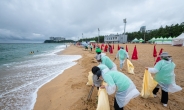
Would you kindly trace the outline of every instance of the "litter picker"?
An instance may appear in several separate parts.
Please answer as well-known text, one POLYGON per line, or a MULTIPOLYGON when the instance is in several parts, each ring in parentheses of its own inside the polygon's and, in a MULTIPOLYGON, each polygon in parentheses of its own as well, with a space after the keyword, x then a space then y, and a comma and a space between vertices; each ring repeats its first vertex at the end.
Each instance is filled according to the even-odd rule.
POLYGON ((112 61, 114 62, 116 59, 116 58, 112 61))
POLYGON ((91 98, 92 93, 94 88, 94 86, 92 86, 87 99, 88 102, 91 98))

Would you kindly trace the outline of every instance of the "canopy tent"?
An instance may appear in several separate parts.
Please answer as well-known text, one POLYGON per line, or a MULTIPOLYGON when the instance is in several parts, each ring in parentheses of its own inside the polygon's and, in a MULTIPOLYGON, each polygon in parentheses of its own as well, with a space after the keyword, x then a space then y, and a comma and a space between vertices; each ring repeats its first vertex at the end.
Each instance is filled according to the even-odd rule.
POLYGON ((139 42, 139 41, 136 37, 135 39, 130 42, 139 42))
POLYGON ((95 40, 91 40, 90 42, 89 40, 89 44, 95 45, 96 43, 96 41, 95 40))
POLYGON ((163 40, 164 40, 162 36, 160 38, 156 38, 156 42, 154 43, 159 44, 163 44, 163 40))
POLYGON ((173 38, 171 36, 166 40, 168 41, 172 41, 173 38))
POLYGON ((181 34, 177 37, 172 39, 172 45, 175 46, 184 46, 184 33, 181 34))
POLYGON ((160 41, 160 38, 159 37, 154 40, 156 41, 160 41))
POLYGON ((154 36, 153 38, 148 41, 150 42, 154 42, 155 40, 154 36))
POLYGON ((145 41, 141 38, 139 40, 139 42, 143 43, 141 42, 145 41))
POLYGON ((159 37, 155 39, 155 44, 162 44, 162 42, 159 37))
POLYGON ((162 35, 159 39, 159 37, 155 39, 154 37, 148 41, 152 43, 154 42, 156 44, 171 44, 172 38, 173 37, 165 38, 167 37, 163 38, 162 35))
POLYGON ((92 40, 88 42, 92 43, 96 43, 96 41, 94 40, 92 40))
POLYGON ((171 40, 169 39, 173 39, 171 37, 167 38, 165 38, 167 37, 163 38, 163 44, 171 44, 171 40))
POLYGON ((161 41, 163 41, 164 40, 162 36, 158 39, 161 41))

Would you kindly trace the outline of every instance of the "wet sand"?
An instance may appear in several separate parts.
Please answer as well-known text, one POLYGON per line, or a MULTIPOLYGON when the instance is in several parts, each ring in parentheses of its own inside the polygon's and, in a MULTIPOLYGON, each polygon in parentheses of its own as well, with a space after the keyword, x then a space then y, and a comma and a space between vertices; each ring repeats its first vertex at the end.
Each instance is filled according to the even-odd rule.
MULTIPOLYGON (((96 110, 97 104, 97 89, 95 88, 91 97, 92 101, 86 101, 89 92, 92 86, 86 86, 88 74, 92 67, 98 65, 98 63, 94 63, 93 60, 94 56, 96 55, 94 50, 91 52, 80 47, 71 45, 65 50, 59 53, 61 55, 82 55, 82 58, 76 61, 77 63, 76 65, 66 70, 60 75, 51 81, 40 88, 37 94, 38 94, 37 100, 34 107, 34 110, 96 110)), ((134 83, 139 91, 141 92, 144 72, 145 67, 154 67, 154 60, 153 53, 153 49, 154 45, 151 44, 120 44, 120 46, 128 46, 128 51, 130 58, 133 52, 134 46, 136 45, 138 54, 138 60, 131 60, 135 68, 134 70, 135 74, 131 74, 127 73, 127 66, 125 61, 122 72, 130 78, 134 83)), ((140 96, 136 98, 131 100, 124 108, 124 110, 149 110, 147 109, 154 110, 184 110, 184 90, 171 94, 169 92, 169 99, 167 107, 163 107, 160 102, 161 96, 161 91, 159 91, 156 98, 151 98, 145 99, 140 96)), ((176 83, 184 89, 184 51, 184 47, 179 47, 168 45, 156 45, 157 53, 159 52, 162 47, 164 52, 168 52, 172 57, 173 61, 176 65, 175 71, 176 77, 176 83)), ((113 54, 106 53, 113 61, 117 52, 117 45, 116 43, 113 54)), ((113 110, 114 95, 110 95, 109 98, 111 110, 113 110)), ((119 60, 115 60, 115 62, 119 71, 119 60)))

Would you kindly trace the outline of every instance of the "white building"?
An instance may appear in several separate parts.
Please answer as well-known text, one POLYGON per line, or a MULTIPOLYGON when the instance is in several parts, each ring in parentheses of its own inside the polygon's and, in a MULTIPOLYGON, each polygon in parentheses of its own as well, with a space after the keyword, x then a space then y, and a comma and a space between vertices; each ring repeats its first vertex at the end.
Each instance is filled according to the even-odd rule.
POLYGON ((50 40, 57 41, 62 41, 66 39, 62 37, 61 37, 50 37, 50 40))
POLYGON ((112 34, 104 36, 104 42, 107 43, 126 43, 127 41, 127 35, 122 34, 118 34, 114 35, 116 34, 112 34))

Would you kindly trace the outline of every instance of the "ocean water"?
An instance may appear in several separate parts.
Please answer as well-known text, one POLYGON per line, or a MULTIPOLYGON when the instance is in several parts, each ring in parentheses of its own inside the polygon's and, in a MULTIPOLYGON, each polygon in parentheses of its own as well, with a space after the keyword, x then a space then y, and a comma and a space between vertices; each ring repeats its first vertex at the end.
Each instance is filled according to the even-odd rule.
POLYGON ((58 76, 60 74, 66 69, 76 64, 75 60, 76 60, 82 57, 79 55, 57 55, 57 52, 59 52, 65 49, 67 45, 61 44, 47 44, 41 43, 43 44, 0 44, 0 110, 32 110, 36 101, 37 93, 38 89, 46 83, 50 81, 54 78, 58 76), (29 53, 34 50, 34 53, 29 53))

